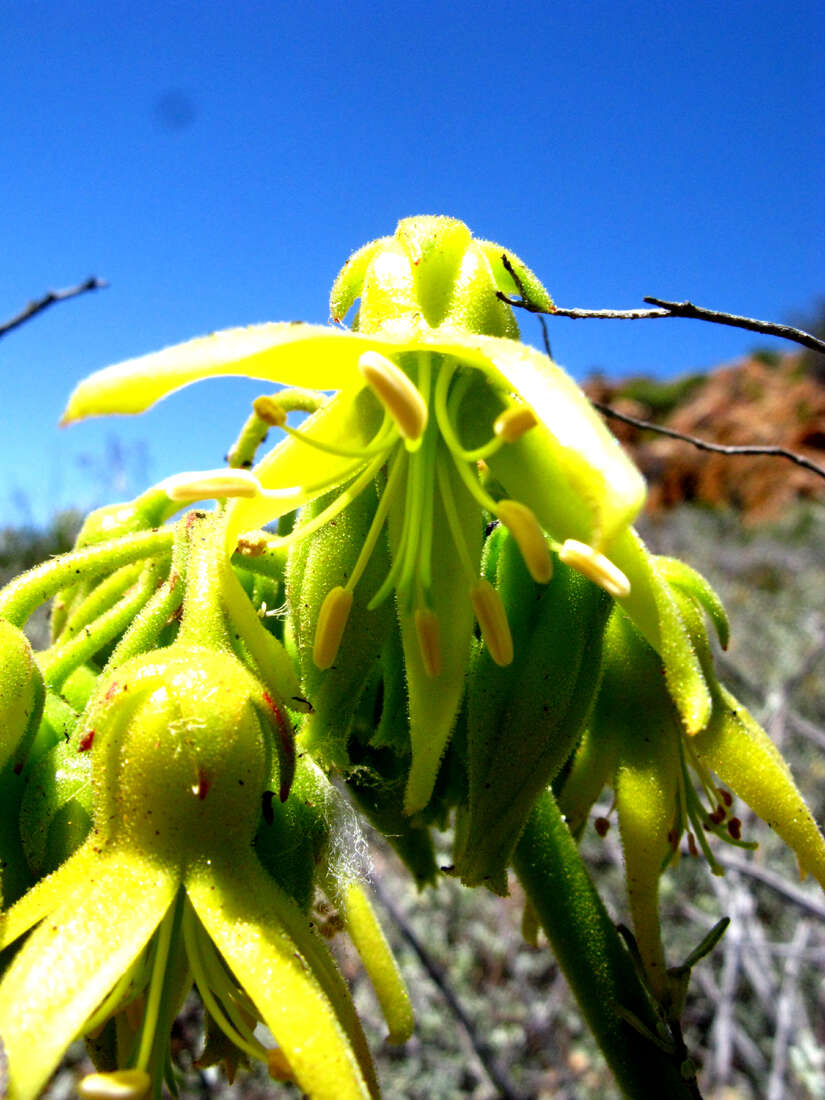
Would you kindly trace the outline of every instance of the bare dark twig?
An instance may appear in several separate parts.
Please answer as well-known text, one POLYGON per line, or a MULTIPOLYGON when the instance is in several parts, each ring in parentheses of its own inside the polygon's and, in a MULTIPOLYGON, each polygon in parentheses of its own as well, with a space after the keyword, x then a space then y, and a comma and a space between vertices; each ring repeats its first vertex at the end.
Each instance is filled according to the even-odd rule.
POLYGON ((0 338, 54 304, 73 298, 88 292, 105 288, 109 285, 105 280, 93 276, 74 286, 62 290, 50 291, 39 299, 30 302, 17 314, 5 322, 0 323, 0 338))
POLYGON ((726 868, 765 884, 793 904, 821 921, 825 921, 825 904, 813 895, 809 896, 803 889, 785 880, 782 876, 755 862, 724 850, 719 847, 715 854, 720 864, 726 868))
POLYGON ((825 478, 825 469, 802 455, 779 446, 771 445, 726 445, 713 443, 659 424, 625 414, 602 402, 594 401, 591 403, 604 415, 640 429, 647 430, 690 444, 698 449, 728 455, 766 455, 784 458, 814 473, 820 477, 825 478))
POLYGON ((701 320, 778 337, 795 342, 817 352, 825 353, 825 341, 795 327, 717 311, 697 306, 689 301, 673 302, 646 295, 644 301, 661 308, 666 316, 701 320))
MULTIPOLYGON (((545 316, 562 316, 574 319, 620 319, 631 320, 668 317, 679 317, 703 320, 781 337, 801 344, 815 351, 825 353, 825 342, 797 328, 707 309, 688 302, 672 302, 652 297, 645 297, 645 301, 659 307, 654 309, 604 310, 567 309, 553 305, 550 309, 537 305, 530 301, 520 278, 506 254, 502 254, 502 263, 514 281, 521 297, 513 298, 499 291, 496 296, 508 305, 520 308, 538 316, 541 324, 545 351, 551 357, 550 342, 545 316)), ((825 469, 800 454, 778 446, 738 445, 715 444, 661 425, 622 413, 607 404, 594 401, 593 405, 604 415, 640 429, 649 430, 690 444, 698 449, 728 455, 766 455, 785 458, 825 479, 825 469)))
POLYGON ((502 255, 503 265, 515 282, 521 297, 513 298, 499 291, 496 296, 508 305, 535 314, 566 317, 572 319, 594 319, 627 320, 670 318, 674 317, 700 320, 743 329, 790 340, 817 352, 825 353, 825 341, 795 327, 701 307, 689 301, 670 301, 647 295, 643 300, 658 308, 648 309, 639 308, 626 310, 565 308, 554 305, 548 309, 530 301, 507 256, 502 255))

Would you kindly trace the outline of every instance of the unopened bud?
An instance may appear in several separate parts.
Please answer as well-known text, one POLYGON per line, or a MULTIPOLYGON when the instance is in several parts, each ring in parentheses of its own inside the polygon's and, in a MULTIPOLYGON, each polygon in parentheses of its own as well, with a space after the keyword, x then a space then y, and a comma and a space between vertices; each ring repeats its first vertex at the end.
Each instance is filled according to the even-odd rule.
POLYGON ((439 621, 436 615, 430 608, 418 608, 414 615, 414 620, 419 649, 426 673, 430 678, 437 678, 441 671, 441 655, 439 621))
POLYGON ((560 560, 570 566, 601 587, 616 599, 624 598, 630 594, 630 583, 625 574, 606 557, 588 545, 573 539, 569 539, 564 542, 559 553, 560 560))
POLYGON ((359 360, 359 369, 371 388, 392 417, 402 437, 412 442, 418 440, 426 428, 428 417, 427 407, 419 391, 405 373, 393 362, 377 352, 369 351, 362 354, 359 360))
POLYGON ((534 581, 544 584, 548 583, 552 575, 552 560, 544 534, 532 510, 524 504, 514 500, 504 500, 497 503, 498 517, 506 526, 516 542, 529 572, 534 581))
POLYGON ((327 593, 319 611, 314 640, 313 661, 319 669, 324 670, 331 667, 336 658, 353 603, 353 592, 337 585, 327 593))
POLYGON ((500 666, 509 665, 513 659, 513 642, 505 609, 497 591, 486 579, 481 579, 471 590, 471 599, 475 614, 480 627, 485 644, 494 662, 500 666))

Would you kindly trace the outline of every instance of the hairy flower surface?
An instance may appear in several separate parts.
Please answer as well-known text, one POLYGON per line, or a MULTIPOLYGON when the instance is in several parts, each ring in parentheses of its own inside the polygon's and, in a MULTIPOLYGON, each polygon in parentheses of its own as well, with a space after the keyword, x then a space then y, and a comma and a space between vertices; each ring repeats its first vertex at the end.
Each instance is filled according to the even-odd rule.
POLYGON ((121 1096, 159 1095, 168 1066, 170 1026, 194 978, 214 1030, 235 1055, 261 1058, 318 1098, 365 1097, 378 1094, 370 1057, 345 984, 326 946, 296 902, 265 872, 251 845, 271 767, 273 704, 255 677, 231 654, 185 644, 139 656, 103 678, 73 745, 77 753, 91 753, 95 822, 87 840, 57 871, 42 880, 3 916, 0 944, 7 946, 36 925, 0 982, 0 1029, 9 1063, 9 1098, 26 1100, 38 1094, 69 1042, 80 1034, 97 1036, 103 1062, 111 1061, 114 1073, 98 1075, 84 1085, 86 1096, 110 1095, 106 1087, 128 1089, 121 1096), (268 1051, 253 1033, 259 1019, 266 1023, 279 1045, 268 1051), (107 1025, 114 1050, 106 1054, 107 1025))
POLYGON ((253 471, 260 490, 250 497, 249 482, 239 477, 228 525, 230 552, 239 537, 334 490, 333 499, 318 515, 272 543, 285 545, 333 522, 369 485, 380 484, 380 499, 348 579, 330 591, 317 617, 315 659, 320 668, 333 666, 355 598, 375 607, 395 595, 408 678, 413 763, 407 791, 408 811, 425 806, 461 697, 475 618, 494 661, 507 665, 513 658, 509 626, 495 590, 479 574, 484 521, 497 517, 513 534, 536 581, 549 580, 552 549, 621 599, 631 586, 609 555, 616 544, 643 580, 638 601, 654 630, 658 619, 655 603, 645 592, 644 558, 625 545, 626 533, 644 498, 644 483, 574 382, 546 356, 520 342, 513 313, 497 294, 522 291, 543 304, 552 304, 544 289, 519 259, 491 242, 474 240, 465 225, 451 218, 423 217, 401 221, 394 236, 373 242, 353 255, 334 284, 330 304, 336 321, 361 301, 352 330, 303 324, 266 324, 225 331, 101 371, 75 389, 64 419, 114 412, 140 412, 171 391, 205 376, 240 374, 338 392, 297 430, 287 428, 275 397, 258 412, 290 433, 253 471), (362 593, 357 587, 379 540, 388 536, 392 563, 378 589, 362 593))

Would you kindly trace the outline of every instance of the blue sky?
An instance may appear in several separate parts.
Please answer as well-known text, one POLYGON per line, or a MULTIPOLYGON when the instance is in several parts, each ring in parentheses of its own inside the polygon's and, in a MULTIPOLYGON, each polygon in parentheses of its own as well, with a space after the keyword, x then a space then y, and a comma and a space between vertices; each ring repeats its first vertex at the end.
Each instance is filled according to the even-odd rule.
MULTIPOLYGON (((564 3, 348 3, 154 2, 58 5, 34 1, 4 5, 0 50, 0 320, 43 292, 95 274, 110 280, 110 289, 55 308, 0 342, 0 525, 29 517, 41 523, 55 508, 100 503, 178 470, 218 465, 260 385, 241 381, 201 383, 138 419, 98 421, 59 431, 55 424, 73 382, 94 368, 220 327, 282 318, 326 321, 328 286, 351 250, 415 213, 448 213, 460 217, 479 235, 513 248, 539 274, 561 306, 622 307, 651 293, 778 320, 811 308, 825 290, 825 6, 822 2, 564 3)), ((762 341, 745 333, 687 321, 575 322, 552 323, 553 352, 579 378, 592 368, 671 375, 732 359, 762 341)), ((525 318, 524 336, 537 343, 539 331, 525 318)))

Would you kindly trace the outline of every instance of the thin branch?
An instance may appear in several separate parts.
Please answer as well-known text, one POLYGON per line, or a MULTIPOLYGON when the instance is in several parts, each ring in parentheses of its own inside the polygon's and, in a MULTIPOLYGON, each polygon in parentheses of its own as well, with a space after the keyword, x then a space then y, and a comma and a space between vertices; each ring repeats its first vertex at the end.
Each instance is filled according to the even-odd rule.
POLYGON ((90 277, 84 281, 72 287, 66 289, 48 292, 42 298, 29 302, 19 313, 0 325, 0 338, 54 304, 70 299, 91 291, 102 289, 108 286, 107 281, 94 277, 90 277))
POLYGON ((630 320, 668 318, 675 317, 700 320, 743 329, 790 340, 825 355, 825 342, 809 333, 792 326, 741 316, 697 306, 689 301, 675 302, 648 296, 643 300, 658 308, 650 309, 637 308, 628 310, 563 308, 555 305, 549 308, 531 302, 507 255, 502 254, 503 265, 515 282, 521 298, 513 298, 499 291, 497 297, 510 306, 523 309, 529 313, 551 316, 561 316, 573 319, 613 319, 630 320))
POLYGON ((726 445, 713 443, 677 430, 623 413, 602 402, 592 401, 593 406, 604 415, 640 429, 647 430, 690 444, 698 449, 726 455, 765 455, 784 458, 815 474, 825 479, 825 467, 820 466, 802 455, 779 446, 771 445, 726 445))
POLYGON ((443 970, 430 955, 404 916, 389 897, 378 881, 373 880, 371 887, 443 996, 448 1007, 465 1032, 481 1064, 503 1100, 527 1100, 524 1093, 520 1092, 511 1081, 489 1045, 479 1034, 473 1022, 462 1007, 446 979, 443 970))
POLYGON ((646 295, 644 301, 661 308, 666 316, 678 317, 701 320, 723 325, 740 328, 793 341, 812 350, 825 354, 825 341, 795 327, 712 310, 697 306, 688 301, 673 302, 646 295))
POLYGON ((714 851, 718 861, 722 866, 762 883, 778 893, 788 901, 825 923, 825 904, 816 897, 808 894, 801 888, 787 881, 780 875, 752 861, 748 861, 719 847, 714 851))

